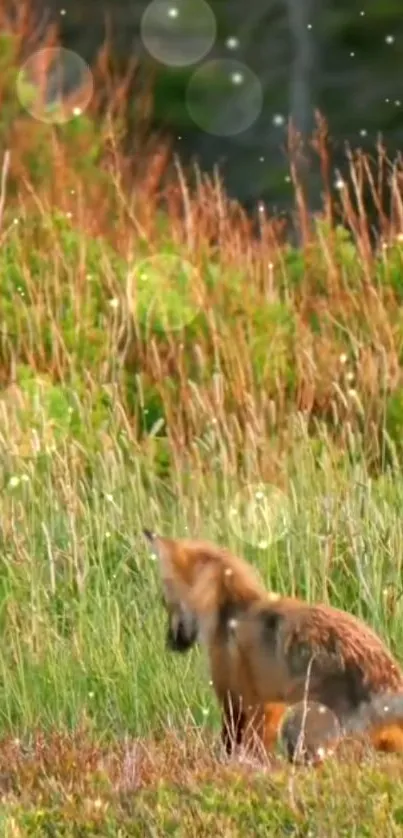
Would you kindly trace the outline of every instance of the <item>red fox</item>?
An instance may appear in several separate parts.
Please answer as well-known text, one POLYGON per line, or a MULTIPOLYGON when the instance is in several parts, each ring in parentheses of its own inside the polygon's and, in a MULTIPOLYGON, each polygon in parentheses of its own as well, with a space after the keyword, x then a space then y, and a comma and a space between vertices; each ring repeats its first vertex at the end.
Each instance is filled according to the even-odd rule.
POLYGON ((403 674, 397 662, 371 628, 351 614, 324 604, 310 604, 302 600, 268 592, 252 566, 226 549, 206 542, 161 537, 145 529, 144 534, 159 562, 165 605, 168 615, 167 645, 174 651, 185 652, 200 640, 207 649, 213 686, 223 714, 221 736, 227 752, 246 740, 261 743, 267 750, 274 746, 286 708, 301 701, 318 702, 334 713, 342 729, 368 731, 373 745, 381 750, 403 750, 403 674), (393 696, 393 711, 386 710, 382 698, 383 693, 393 696))

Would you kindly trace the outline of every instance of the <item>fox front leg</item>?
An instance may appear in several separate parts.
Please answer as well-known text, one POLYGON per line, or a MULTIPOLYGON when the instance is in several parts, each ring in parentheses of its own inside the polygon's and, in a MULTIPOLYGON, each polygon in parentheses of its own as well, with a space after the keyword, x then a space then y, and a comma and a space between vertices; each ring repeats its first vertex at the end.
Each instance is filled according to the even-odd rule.
POLYGON ((223 700, 222 705, 222 716, 221 739, 228 757, 232 754, 235 747, 242 744, 246 723, 246 714, 242 709, 241 702, 233 699, 230 695, 226 695, 223 700))

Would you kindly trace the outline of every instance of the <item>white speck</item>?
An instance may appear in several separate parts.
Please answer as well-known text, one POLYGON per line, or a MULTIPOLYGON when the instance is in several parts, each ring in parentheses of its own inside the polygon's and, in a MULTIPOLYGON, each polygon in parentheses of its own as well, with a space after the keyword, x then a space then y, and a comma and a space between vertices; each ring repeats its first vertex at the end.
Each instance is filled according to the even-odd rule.
POLYGON ((307 25, 307 29, 311 30, 312 28, 312 24, 310 23, 308 24, 307 25))
POLYGON ((174 7, 171 7, 168 11, 168 16, 172 19, 178 18, 179 12, 178 8, 174 7))
POLYGON ((262 155, 259 159, 260 162, 264 162, 265 159, 262 155))
POLYGON ((323 705, 321 705, 318 710, 318 711, 320 714, 324 714, 326 712, 327 708, 323 705))
POLYGON ((401 105, 401 101, 399 100, 395 100, 395 103, 394 101, 395 106, 400 107, 401 105))
POLYGON ((403 242, 403 234, 402 232, 398 234, 397 234, 396 238, 398 242, 403 242))
POLYGON ((29 476, 27 474, 23 474, 20 479, 21 479, 21 482, 29 482, 29 476))
POLYGON ((10 488, 15 488, 19 485, 20 481, 20 478, 17 476, 12 476, 10 479, 9 484, 10 488))
POLYGON ((61 9, 60 11, 60 15, 64 16, 66 14, 66 10, 65 9, 61 9))
POLYGON ((284 116, 283 115, 278 113, 273 116, 273 124, 278 127, 282 126, 284 124, 285 120, 284 116))
POLYGON ((258 206, 259 213, 260 212, 264 212, 265 208, 263 203, 261 201, 258 206))
POLYGON ((346 379, 349 381, 352 381, 354 378, 354 373, 352 371, 348 371, 346 375, 346 379))
POLYGON ((355 57, 355 52, 350 52, 350 57, 355 57))
POLYGON ((288 183, 291 182, 291 177, 290 175, 286 175, 285 177, 285 181, 288 183))
POLYGON ((317 756, 322 759, 324 758, 326 754, 326 750, 322 747, 319 747, 316 752, 317 756))
POLYGON ((109 502, 113 502, 113 495, 109 493, 105 495, 107 501, 108 500, 109 502))
POLYGON ((209 686, 213 686, 213 682, 211 679, 209 682, 209 686))
POLYGON ((391 44, 393 44, 395 40, 395 37, 392 35, 387 35, 385 39, 385 42, 390 45, 391 44))
POLYGON ((257 490, 255 494, 255 498, 256 500, 260 500, 264 499, 264 494, 261 490, 257 490))
POLYGON ((231 74, 231 80, 233 84, 238 85, 242 84, 244 80, 244 76, 241 72, 236 72, 231 74))
POLYGON ((18 218, 14 218, 13 220, 13 224, 16 225, 19 223, 19 219, 18 218))
POLYGON ((109 300, 109 304, 111 308, 117 309, 119 306, 119 301, 117 298, 113 298, 109 300))
POLYGON ((367 130, 365 129, 361 129, 360 132, 360 134, 362 137, 367 136, 367 130))
POLYGON ((94 697, 94 693, 95 692, 91 691, 88 693, 88 697, 92 699, 94 697))
POLYGON ((203 707, 202 709, 202 713, 205 717, 206 716, 209 714, 209 708, 207 708, 203 707))
POLYGON ((385 102, 388 103, 390 103, 390 99, 389 98, 385 98, 385 102))
POLYGON ((342 178, 338 178, 335 182, 335 188, 339 190, 342 190, 345 186, 345 184, 342 178))
POLYGON ((344 365, 347 361, 347 355, 344 353, 342 353, 339 359, 341 364, 344 365))
POLYGON ((267 540, 263 540, 258 543, 258 547, 261 549, 265 549, 269 546, 269 542, 267 540))
POLYGON ((361 10, 360 12, 360 16, 365 16, 365 11, 361 10))
POLYGON ((225 575, 228 576, 228 577, 233 575, 233 570, 230 568, 226 568, 225 571, 225 575))
POLYGON ((108 539, 111 537, 111 533, 108 531, 106 531, 105 534, 105 538, 108 539))
POLYGON ((386 713, 388 713, 390 709, 388 705, 386 705, 383 707, 383 711, 386 713))
POLYGON ((73 108, 73 115, 76 116, 80 116, 82 113, 82 108, 81 108, 77 106, 73 108))
POLYGON ((239 46, 239 42, 238 38, 234 37, 230 36, 232 37, 228 37, 225 43, 226 47, 231 50, 237 49, 239 46))
POLYGON ((234 630, 236 629, 238 625, 238 621, 235 619, 233 618, 228 621, 228 625, 229 629, 234 630))
POLYGON ((355 397, 356 395, 356 390, 354 388, 350 388, 348 391, 348 393, 351 397, 355 397))

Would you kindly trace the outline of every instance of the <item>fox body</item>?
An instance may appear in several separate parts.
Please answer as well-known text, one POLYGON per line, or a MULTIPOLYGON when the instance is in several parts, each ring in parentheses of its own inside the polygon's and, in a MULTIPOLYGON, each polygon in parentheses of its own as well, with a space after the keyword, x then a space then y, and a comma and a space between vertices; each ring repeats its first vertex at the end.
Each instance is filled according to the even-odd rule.
POLYGON ((144 531, 159 562, 165 604, 168 614, 167 644, 175 651, 187 652, 199 639, 207 650, 214 689, 223 711, 222 737, 229 754, 235 742, 261 742, 266 749, 273 746, 286 708, 303 700, 318 702, 333 711, 343 729, 349 726, 374 729, 374 745, 386 750, 403 749, 403 675, 396 661, 373 630, 351 614, 324 604, 310 604, 302 600, 268 592, 252 566, 227 550, 206 542, 166 538, 144 531), (377 699, 384 693, 395 695, 401 693, 402 715, 395 701, 393 724, 377 699))

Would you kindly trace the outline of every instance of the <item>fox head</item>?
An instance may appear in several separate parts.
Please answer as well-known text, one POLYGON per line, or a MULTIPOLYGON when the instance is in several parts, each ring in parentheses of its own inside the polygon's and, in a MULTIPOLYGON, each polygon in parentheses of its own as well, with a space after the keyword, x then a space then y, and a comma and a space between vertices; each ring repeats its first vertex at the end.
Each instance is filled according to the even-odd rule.
POLYGON ((167 647, 171 650, 177 652, 187 652, 197 643, 199 628, 197 617, 188 606, 186 602, 186 593, 181 582, 180 567, 176 568, 174 545, 170 540, 161 538, 148 530, 143 530, 144 534, 151 547, 153 555, 159 562, 163 594, 163 601, 168 617, 168 622, 166 638, 167 647))
POLYGON ((234 556, 225 549, 206 542, 181 539, 163 538, 145 529, 144 533, 158 562, 161 576, 164 602, 168 615, 167 645, 174 651, 186 651, 196 644, 197 639, 208 640, 221 620, 230 618, 234 612, 267 595, 262 583, 252 567, 245 561, 234 556))

